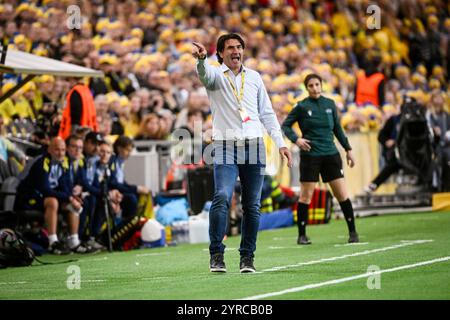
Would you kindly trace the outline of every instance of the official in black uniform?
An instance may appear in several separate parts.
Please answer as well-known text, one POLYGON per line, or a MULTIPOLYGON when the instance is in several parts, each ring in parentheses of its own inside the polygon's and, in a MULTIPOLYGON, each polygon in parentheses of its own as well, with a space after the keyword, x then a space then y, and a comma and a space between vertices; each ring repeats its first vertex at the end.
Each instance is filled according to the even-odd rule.
POLYGON ((334 143, 335 135, 346 152, 347 163, 351 168, 355 164, 350 145, 339 122, 337 111, 334 101, 322 96, 322 78, 315 74, 309 74, 305 79, 304 83, 310 96, 299 102, 286 118, 282 126, 282 130, 289 139, 300 147, 301 151, 300 174, 301 192, 298 207, 298 217, 297 221, 299 230, 298 244, 310 244, 311 242, 306 235, 306 227, 308 215, 308 210, 316 184, 319 180, 319 174, 321 175, 323 182, 329 183, 334 195, 339 202, 347 222, 350 236, 348 242, 359 242, 359 238, 355 228, 353 208, 346 189, 343 172, 342 163, 339 153, 334 143), (302 136, 300 139, 291 127, 297 121, 302 132, 302 136))

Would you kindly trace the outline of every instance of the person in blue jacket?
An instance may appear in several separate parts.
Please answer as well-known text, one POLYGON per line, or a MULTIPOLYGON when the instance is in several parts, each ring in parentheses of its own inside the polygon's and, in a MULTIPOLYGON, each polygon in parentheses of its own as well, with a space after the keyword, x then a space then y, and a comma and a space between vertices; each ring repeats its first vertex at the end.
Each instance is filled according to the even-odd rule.
POLYGON ((102 218, 102 212, 98 209, 101 204, 101 193, 100 184, 96 176, 97 166, 100 158, 99 155, 99 147, 104 141, 103 137, 99 132, 91 131, 84 136, 83 151, 83 160, 84 164, 83 169, 81 172, 84 192, 88 193, 85 200, 90 207, 89 211, 84 212, 88 221, 86 230, 79 230, 84 233, 83 236, 89 237, 88 244, 94 247, 98 247, 95 243, 101 226, 102 218))
POLYGON ((124 164, 129 157, 134 147, 133 141, 128 136, 119 136, 116 140, 113 146, 114 154, 111 159, 110 166, 112 179, 111 180, 111 187, 118 190, 124 196, 121 204, 122 210, 122 218, 131 218, 136 215, 137 211, 138 197, 141 194, 146 195, 150 193, 149 189, 144 186, 141 186, 129 184, 125 181, 124 164))
POLYGON ((18 195, 15 202, 15 210, 36 210, 43 211, 44 215, 44 219, 48 230, 49 246, 48 251, 53 254, 67 254, 71 251, 82 253, 89 251, 80 241, 78 236, 79 216, 82 210, 82 200, 78 197, 73 195, 70 180, 70 167, 68 159, 65 155, 66 149, 66 145, 63 139, 59 137, 53 137, 50 142, 47 153, 38 157, 23 180, 19 183, 18 190, 18 195), (69 212, 67 216, 70 234, 68 240, 68 248, 63 242, 59 241, 57 234, 58 211, 62 209, 69 212))
POLYGON ((123 199, 122 193, 117 188, 117 183, 114 176, 111 171, 110 167, 112 154, 112 147, 108 142, 104 141, 99 144, 99 158, 95 165, 95 174, 93 184, 93 188, 96 188, 97 205, 96 210, 96 215, 101 224, 106 220, 105 203, 106 199, 108 202, 109 214, 116 224, 121 222, 122 218, 122 212, 121 203, 123 199))
POLYGON ((83 137, 76 135, 71 135, 66 139, 67 153, 69 160, 70 181, 73 195, 79 197, 83 200, 83 210, 80 216, 80 222, 78 231, 80 239, 86 242, 87 245, 95 250, 101 250, 106 248, 95 241, 95 222, 97 219, 95 210, 98 196, 100 196, 100 192, 99 187, 88 182, 86 171, 86 163, 83 157, 83 137))

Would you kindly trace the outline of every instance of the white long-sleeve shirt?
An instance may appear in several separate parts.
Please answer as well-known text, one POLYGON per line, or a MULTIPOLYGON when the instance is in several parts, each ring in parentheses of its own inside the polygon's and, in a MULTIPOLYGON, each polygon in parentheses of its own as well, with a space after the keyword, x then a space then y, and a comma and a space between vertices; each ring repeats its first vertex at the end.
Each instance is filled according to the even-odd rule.
POLYGON ((206 59, 197 59, 197 70, 200 80, 206 88, 211 105, 212 118, 213 124, 213 140, 239 140, 263 137, 263 125, 271 137, 279 148, 286 147, 279 124, 262 79, 259 73, 243 66, 240 73, 235 76, 233 72, 224 64, 218 67, 211 66, 206 59), (250 120, 243 122, 238 110, 238 100, 233 91, 228 79, 224 74, 227 73, 230 80, 234 82, 234 86, 239 96, 242 82, 241 72, 245 72, 242 105, 247 111, 250 120))

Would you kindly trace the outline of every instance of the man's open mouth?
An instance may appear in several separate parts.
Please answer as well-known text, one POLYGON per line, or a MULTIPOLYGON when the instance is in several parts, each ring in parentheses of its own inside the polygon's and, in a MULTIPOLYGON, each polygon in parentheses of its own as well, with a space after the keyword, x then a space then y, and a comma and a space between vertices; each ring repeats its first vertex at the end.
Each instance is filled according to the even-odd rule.
POLYGON ((233 62, 239 62, 240 60, 240 56, 232 56, 231 58, 233 62))

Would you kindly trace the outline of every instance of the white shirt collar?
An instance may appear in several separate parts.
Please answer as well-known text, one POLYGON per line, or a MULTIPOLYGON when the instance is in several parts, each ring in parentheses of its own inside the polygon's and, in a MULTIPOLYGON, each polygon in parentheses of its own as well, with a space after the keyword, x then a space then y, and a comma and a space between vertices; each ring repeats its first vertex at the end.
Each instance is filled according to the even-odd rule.
MULTIPOLYGON (((230 70, 230 69, 226 64, 222 63, 220 66, 220 68, 221 72, 225 73, 226 72, 230 70)), ((248 68, 244 67, 244 65, 241 65, 241 72, 243 71, 247 71, 247 69, 248 68)))

